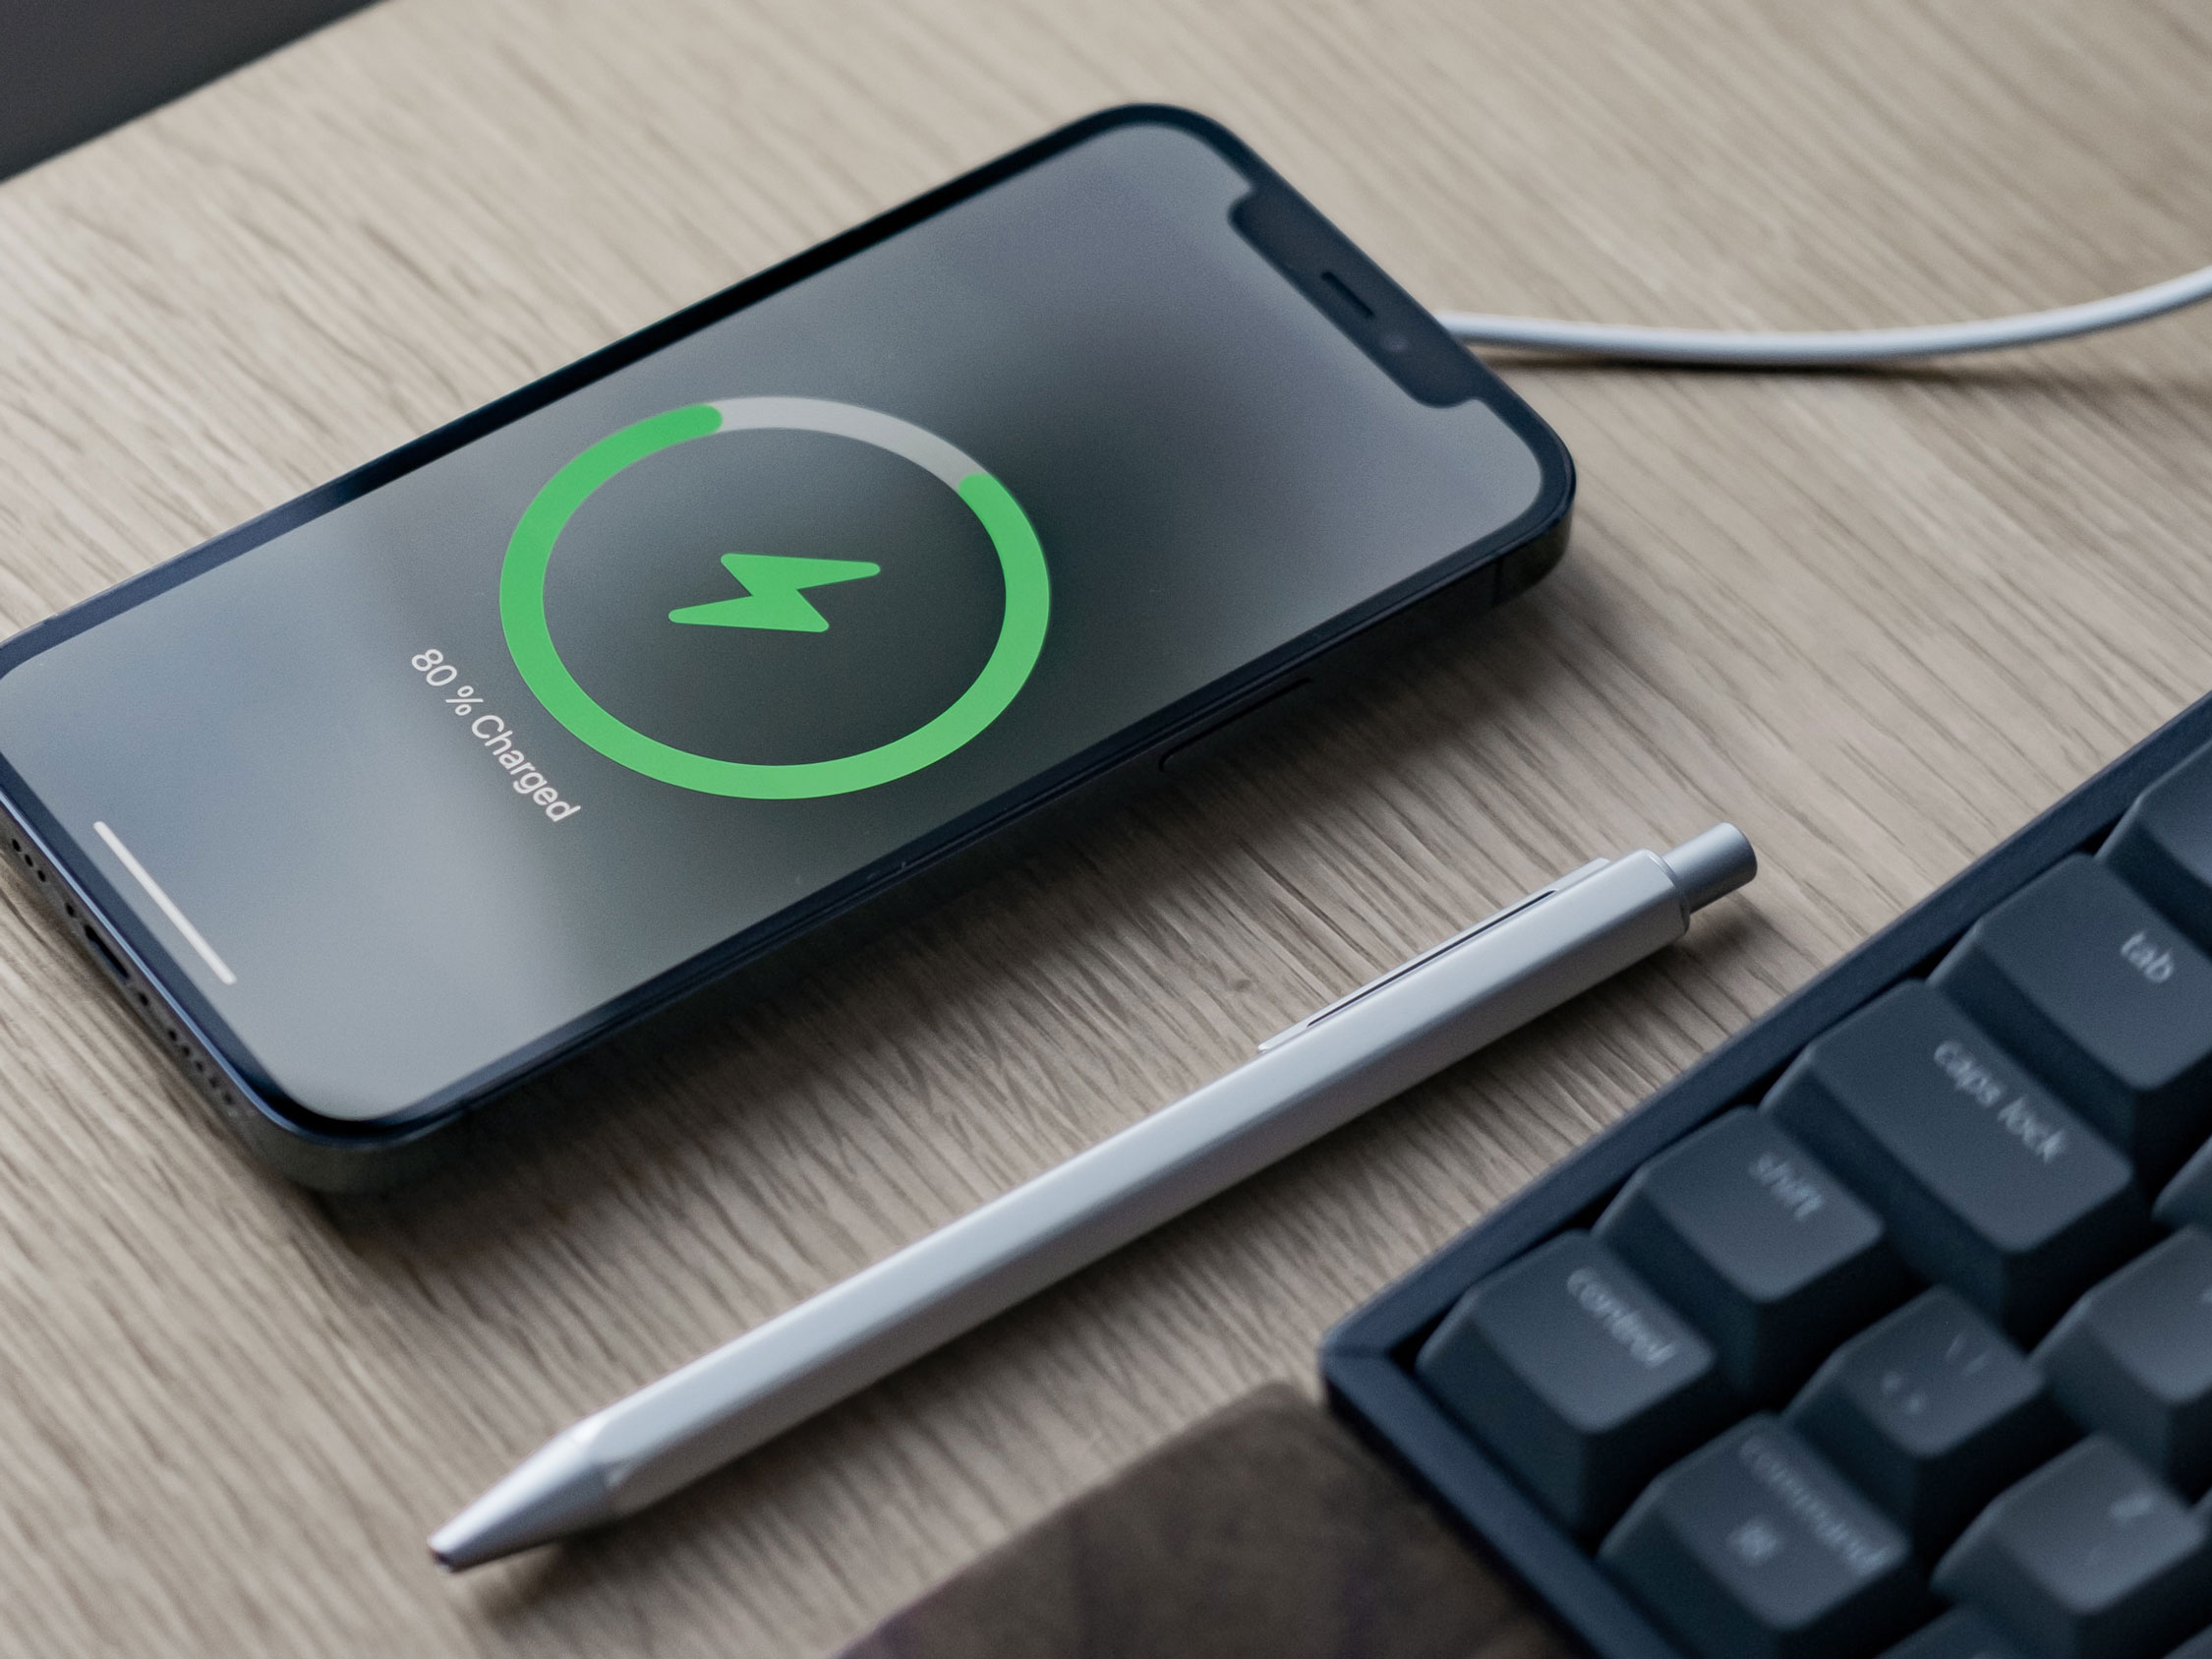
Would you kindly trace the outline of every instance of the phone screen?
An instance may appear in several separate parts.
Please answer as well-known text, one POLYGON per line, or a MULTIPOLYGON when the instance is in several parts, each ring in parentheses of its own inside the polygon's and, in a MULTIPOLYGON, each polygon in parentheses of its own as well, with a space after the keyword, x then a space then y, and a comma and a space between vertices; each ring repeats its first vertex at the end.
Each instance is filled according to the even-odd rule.
POLYGON ((1195 132, 1146 122, 1110 128, 705 326, 60 639, 0 676, 0 747, 20 781, 277 1091, 326 1118, 386 1121, 437 1106, 692 958, 780 919, 1528 512, 1544 480, 1525 442, 1480 398, 1441 408, 1415 401, 1237 231, 1229 214, 1252 181, 1195 132))

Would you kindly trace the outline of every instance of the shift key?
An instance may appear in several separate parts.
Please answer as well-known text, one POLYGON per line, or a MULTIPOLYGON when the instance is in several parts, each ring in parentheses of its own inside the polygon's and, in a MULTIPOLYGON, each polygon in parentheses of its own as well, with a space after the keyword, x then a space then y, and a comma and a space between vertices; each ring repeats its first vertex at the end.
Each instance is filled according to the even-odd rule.
POLYGON ((1770 1093, 1763 1106, 1886 1217, 1894 1247, 1920 1275, 1952 1288, 2018 1341, 2039 1337, 2080 1293, 2138 1250, 2150 1235, 2147 1207, 2121 1155, 2037 1084, 1990 1036, 1927 983, 1908 980, 1809 1045, 1770 1093))
POLYGON ((1932 976, 1932 982, 2038 1073, 2132 1159, 2145 1190, 2154 1193, 2212 1132, 2212 962, 2107 865, 2076 854, 1978 920, 1932 976))

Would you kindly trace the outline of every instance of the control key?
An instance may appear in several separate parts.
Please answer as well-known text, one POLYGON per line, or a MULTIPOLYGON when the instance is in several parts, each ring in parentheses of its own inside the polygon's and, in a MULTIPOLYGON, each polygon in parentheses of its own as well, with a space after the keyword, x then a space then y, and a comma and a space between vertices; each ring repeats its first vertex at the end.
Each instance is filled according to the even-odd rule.
POLYGON ((1585 1232, 1564 1233, 1472 1287, 1424 1345, 1414 1366, 1421 1383, 1452 1411, 1574 1532, 1592 1538, 1620 1513, 1650 1477, 1725 1423, 1733 1411, 1711 1345, 1620 1260, 1585 1232))

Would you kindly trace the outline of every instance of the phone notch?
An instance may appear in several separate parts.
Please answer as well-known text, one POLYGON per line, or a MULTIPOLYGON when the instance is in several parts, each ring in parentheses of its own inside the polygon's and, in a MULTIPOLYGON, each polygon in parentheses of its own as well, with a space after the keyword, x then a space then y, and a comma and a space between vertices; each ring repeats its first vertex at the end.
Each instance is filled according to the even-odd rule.
POLYGON ((1230 218, 1239 232, 1411 396, 1433 407, 1459 404, 1483 391, 1484 377, 1468 352, 1420 305, 1288 185, 1269 178, 1231 207, 1230 218))

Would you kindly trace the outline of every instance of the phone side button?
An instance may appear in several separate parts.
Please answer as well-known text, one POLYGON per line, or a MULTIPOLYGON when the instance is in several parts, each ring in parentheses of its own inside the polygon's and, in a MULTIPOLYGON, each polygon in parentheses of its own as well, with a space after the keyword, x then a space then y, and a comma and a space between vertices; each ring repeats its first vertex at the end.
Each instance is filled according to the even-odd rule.
POLYGON ((1566 551, 1568 540, 1563 522, 1558 529, 1513 550, 1498 560, 1496 603, 1501 604, 1534 586, 1560 563, 1566 551))
POLYGON ((1159 762, 1161 770, 1171 776, 1183 777, 1209 763, 1220 752, 1266 728, 1272 721, 1298 711, 1307 699, 1301 695, 1312 688, 1312 680, 1301 680, 1262 695, 1259 699, 1224 717, 1164 752, 1159 762))

